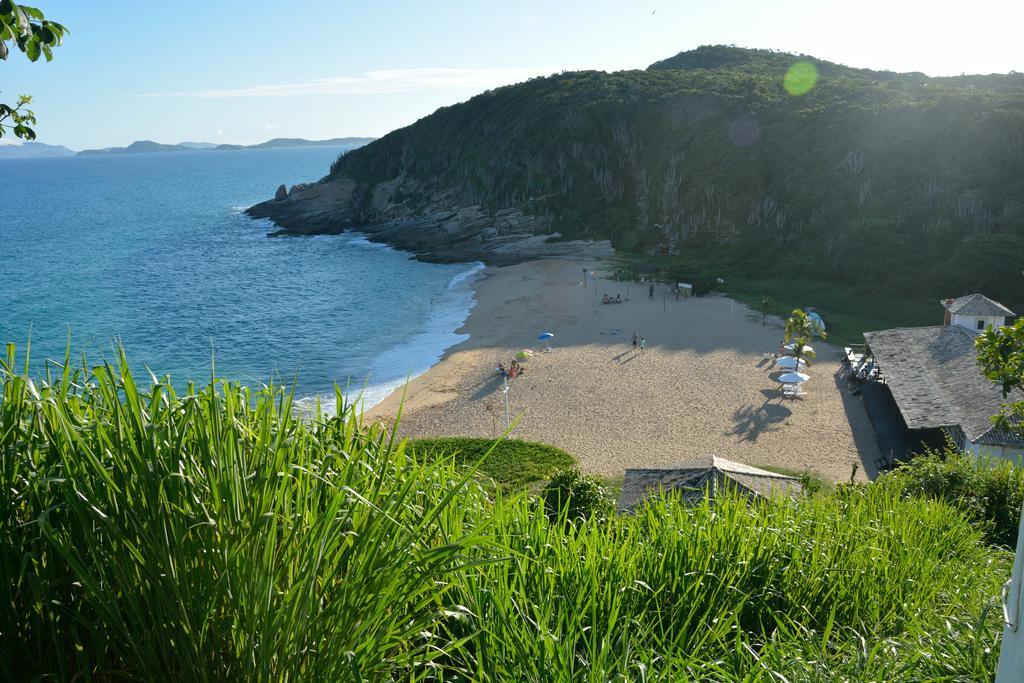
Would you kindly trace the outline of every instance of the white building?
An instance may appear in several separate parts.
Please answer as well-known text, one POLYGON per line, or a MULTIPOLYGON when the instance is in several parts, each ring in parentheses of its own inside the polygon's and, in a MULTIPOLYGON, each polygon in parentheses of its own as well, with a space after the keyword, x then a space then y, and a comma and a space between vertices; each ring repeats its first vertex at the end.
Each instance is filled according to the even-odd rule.
POLYGON ((972 331, 982 331, 990 326, 997 327, 1005 325, 1007 317, 1014 317, 1015 314, 1003 305, 980 294, 972 294, 953 299, 947 299, 940 302, 946 310, 944 325, 958 325, 972 331))

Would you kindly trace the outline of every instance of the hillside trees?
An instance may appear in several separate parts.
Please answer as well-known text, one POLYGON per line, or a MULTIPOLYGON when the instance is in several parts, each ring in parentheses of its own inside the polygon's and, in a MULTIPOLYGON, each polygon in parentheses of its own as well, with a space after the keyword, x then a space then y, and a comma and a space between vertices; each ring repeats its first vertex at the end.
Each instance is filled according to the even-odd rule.
POLYGON ((691 51, 643 71, 563 73, 493 90, 439 111, 337 160, 329 178, 350 178, 363 185, 369 198, 374 188, 398 179, 404 206, 426 210, 437 195, 491 211, 513 208, 550 218, 550 228, 568 238, 608 238, 620 251, 669 254, 728 263, 740 275, 801 277, 838 281, 900 296, 947 296, 949 291, 981 290, 1012 305, 1024 301, 1024 282, 1008 276, 1000 255, 1024 244, 1024 75, 942 78, 855 69, 814 59, 820 77, 812 90, 795 98, 781 87, 786 68, 801 57, 781 53, 720 47, 691 51))

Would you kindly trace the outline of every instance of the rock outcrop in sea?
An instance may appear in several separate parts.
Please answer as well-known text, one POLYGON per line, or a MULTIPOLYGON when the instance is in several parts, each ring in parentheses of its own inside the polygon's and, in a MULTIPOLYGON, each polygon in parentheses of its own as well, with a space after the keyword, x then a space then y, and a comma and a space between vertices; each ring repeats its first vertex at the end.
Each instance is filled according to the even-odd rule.
POLYGON ((614 255, 614 251, 609 241, 562 240, 560 233, 550 231, 551 219, 545 215, 528 215, 520 207, 489 211, 480 205, 464 206, 450 192, 432 193, 401 179, 376 185, 371 192, 347 177, 310 184, 298 184, 283 194, 284 184, 279 188, 274 199, 252 206, 246 211, 251 217, 271 219, 279 228, 271 236, 294 235, 335 234, 351 230, 366 234, 371 240, 414 253, 419 260, 446 263, 482 261, 490 265, 505 265, 542 258, 574 258, 591 259, 614 255), (416 209, 398 200, 399 196, 412 191, 420 191, 416 209))

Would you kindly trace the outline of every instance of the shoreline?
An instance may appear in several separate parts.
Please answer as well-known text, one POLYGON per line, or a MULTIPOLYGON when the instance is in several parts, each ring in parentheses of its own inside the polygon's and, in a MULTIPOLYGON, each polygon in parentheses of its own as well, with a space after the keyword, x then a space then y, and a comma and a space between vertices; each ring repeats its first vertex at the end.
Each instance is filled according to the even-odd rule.
MULTIPOLYGON (((481 262, 459 263, 466 269, 451 276, 440 295, 432 295, 430 313, 412 335, 396 344, 386 346, 372 358, 359 382, 353 385, 351 376, 346 380, 344 392, 346 399, 360 406, 360 411, 367 413, 396 391, 400 391, 408 382, 427 372, 443 359, 449 350, 468 340, 469 336, 461 331, 477 302, 473 285, 487 267, 481 262), (457 322, 457 327, 452 327, 452 321, 457 322), (410 364, 409 358, 416 359, 410 364)), ((295 400, 301 414, 312 413, 315 404, 320 403, 320 409, 333 413, 335 395, 332 391, 311 393, 295 400)), ((380 242, 373 242, 368 235, 354 231, 348 231, 349 242, 363 248, 393 252, 413 260, 414 254, 380 242)))
POLYGON ((538 350, 524 376, 511 382, 510 407, 515 424, 510 436, 549 443, 574 454, 584 472, 615 477, 629 467, 664 467, 699 455, 712 454, 748 464, 797 472, 807 469, 830 481, 848 481, 855 463, 859 481, 874 477, 880 451, 862 403, 837 381, 838 351, 820 341, 805 399, 782 401, 765 366, 765 352, 774 351, 783 333, 778 319, 766 328, 749 308, 721 295, 674 301, 660 284, 652 301, 644 284, 599 279, 582 284, 582 271, 609 270, 604 262, 546 259, 505 266, 487 266, 473 283, 475 304, 457 333, 470 337, 448 348, 434 365, 363 412, 367 419, 392 424, 401 404, 400 436, 499 436, 504 430, 504 397, 495 367, 523 347, 538 350), (648 338, 643 354, 631 350, 630 337, 634 329, 648 338), (555 334, 550 353, 543 352, 537 334, 549 330, 555 334), (623 294, 624 304, 601 305, 600 293, 623 294))
MULTIPOLYGON (((415 380, 431 370, 447 356, 450 350, 468 341, 469 334, 462 331, 477 304, 474 285, 480 278, 486 267, 482 262, 470 262, 466 270, 453 276, 446 287, 445 293, 450 294, 456 299, 433 315, 425 328, 408 340, 381 353, 374 361, 369 371, 371 378, 375 368, 396 366, 400 361, 389 364, 391 358, 400 357, 411 349, 421 350, 424 337, 432 340, 438 336, 455 336, 451 343, 443 342, 430 348, 429 353, 423 353, 419 367, 410 368, 407 376, 382 381, 378 385, 370 384, 363 390, 365 394, 380 397, 365 412, 371 410, 404 387, 408 381, 415 380), (448 317, 460 319, 460 325, 453 330, 443 321, 448 317), (462 301, 462 293, 468 293, 467 299, 462 301), (431 360, 425 360, 427 356, 432 356, 431 360)), ((369 242, 382 248, 393 249, 385 245, 369 242)))

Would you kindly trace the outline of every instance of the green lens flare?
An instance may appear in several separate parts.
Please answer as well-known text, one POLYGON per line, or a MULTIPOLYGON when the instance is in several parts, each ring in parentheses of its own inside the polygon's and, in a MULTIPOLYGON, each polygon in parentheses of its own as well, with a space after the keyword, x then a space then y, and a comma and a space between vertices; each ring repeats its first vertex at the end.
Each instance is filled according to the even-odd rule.
POLYGON ((787 93, 794 96, 800 96, 805 94, 811 90, 816 84, 818 77, 817 69, 814 64, 808 61, 799 61, 792 65, 787 71, 784 77, 783 86, 787 93))

